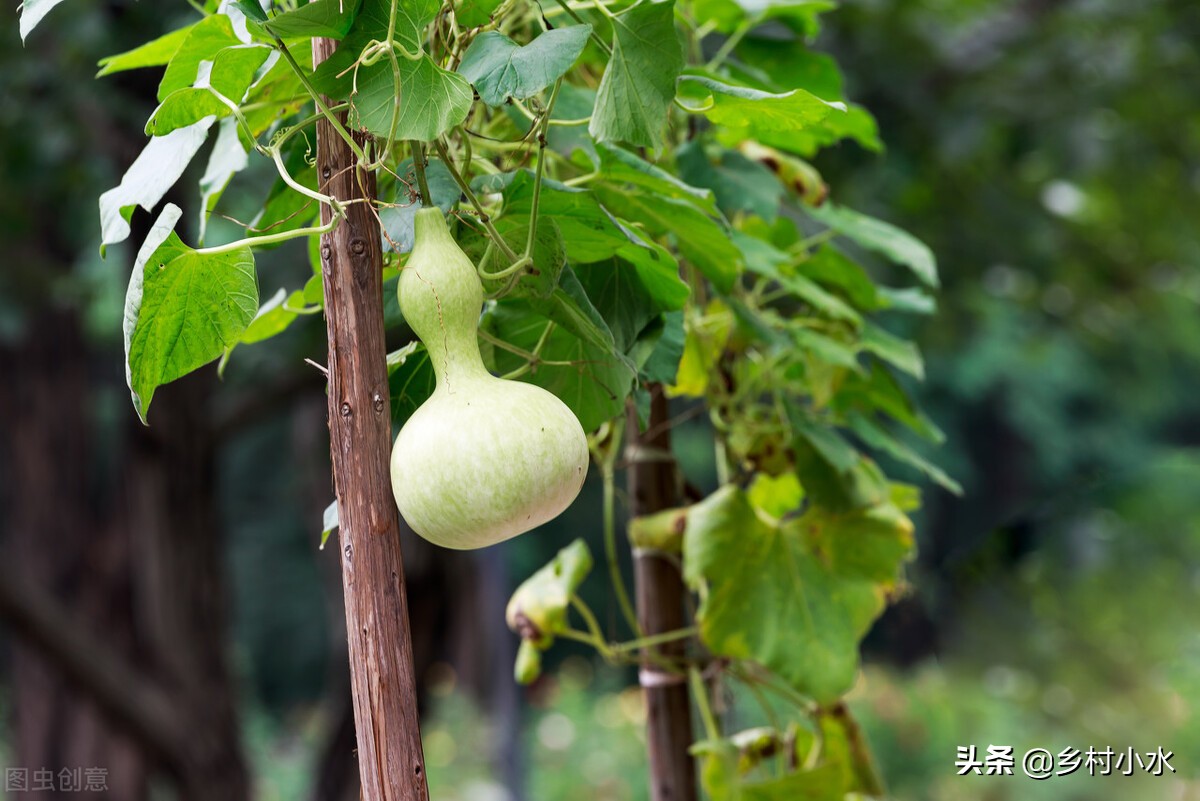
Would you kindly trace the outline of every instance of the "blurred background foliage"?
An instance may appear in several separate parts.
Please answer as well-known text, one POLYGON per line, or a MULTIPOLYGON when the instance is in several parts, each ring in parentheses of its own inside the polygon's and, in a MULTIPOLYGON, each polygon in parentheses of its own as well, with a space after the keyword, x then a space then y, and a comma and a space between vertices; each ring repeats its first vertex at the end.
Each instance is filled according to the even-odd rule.
MULTIPOLYGON (((944 282, 936 316, 903 319, 924 350, 929 380, 911 389, 948 438, 933 456, 964 486, 962 498, 927 485, 911 588, 871 633, 863 678, 852 697, 896 798, 964 801, 1200 798, 1200 630, 1194 621, 1200 593, 1200 270, 1200 118, 1195 97, 1200 65, 1200 6, 1189 0, 853 0, 829 15, 813 49, 831 53, 843 68, 849 96, 875 113, 886 150, 883 158, 848 143, 825 151, 815 160, 840 202, 894 222, 922 238, 937 253, 944 282), (1048 747, 1170 749, 1177 775, 1132 779, 1077 775, 1046 780, 954 776, 956 746, 1048 747)), ((40 308, 78 315, 86 335, 95 430, 118 429, 129 415, 120 367, 119 314, 132 253, 118 249, 99 262, 95 202, 137 152, 153 78, 136 75, 92 81, 95 61, 170 28, 169 11, 143 3, 73 0, 75 15, 61 15, 22 52, 11 13, 0 20, 0 145, 5 167, 0 219, 7 259, 0 277, 0 344, 17 349, 40 308)), ((319 513, 330 498, 324 472, 323 397, 310 388, 306 411, 260 415, 219 446, 217 491, 231 597, 232 637, 246 743, 261 799, 304 798, 339 679, 336 554, 317 550, 319 513)), ((425 727, 431 788, 440 801, 502 801, 508 791, 489 754, 513 742, 526 797, 540 801, 645 798, 641 702, 630 680, 564 646, 550 674, 526 692, 515 720, 489 718, 489 702, 446 646, 425 676, 429 702, 425 727)), ((239 349, 211 403, 232 409, 267 376, 294 371, 305 355, 323 361, 321 321, 311 320, 264 347, 239 349)), ((576 536, 597 537, 598 487, 590 486, 562 520, 500 549, 501 572, 512 586, 576 536)), ((706 425, 695 419, 679 427, 675 443, 690 479, 711 487, 712 458, 706 425)), ((303 254, 283 249, 263 269, 264 291, 308 270, 303 254)), ((472 613, 457 639, 503 628, 498 609, 490 616, 472 613)), ((617 614, 598 575, 584 587, 594 608, 617 614)), ((511 663, 497 658, 483 667, 496 682, 507 682, 511 663)), ((100 447, 99 464, 122 458, 100 447)), ((10 687, 0 674, 0 711, 10 687)), ((2 465, 4 483, 20 465, 2 465)))

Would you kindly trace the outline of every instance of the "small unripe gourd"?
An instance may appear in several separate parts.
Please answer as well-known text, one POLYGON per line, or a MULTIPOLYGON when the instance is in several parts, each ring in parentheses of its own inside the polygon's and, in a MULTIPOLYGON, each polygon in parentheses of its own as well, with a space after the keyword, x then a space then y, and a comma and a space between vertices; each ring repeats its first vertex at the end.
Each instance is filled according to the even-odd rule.
POLYGON ((423 208, 416 213, 414 247, 399 280, 398 293, 401 313, 427 349, 436 378, 436 389, 403 426, 391 453, 391 477, 394 494, 402 516, 419 535, 440 546, 457 549, 481 548, 513 537, 555 518, 575 499, 584 482, 588 460, 587 439, 575 414, 553 394, 531 384, 497 378, 485 369, 478 346, 477 329, 484 291, 474 265, 454 241, 439 208, 423 208))

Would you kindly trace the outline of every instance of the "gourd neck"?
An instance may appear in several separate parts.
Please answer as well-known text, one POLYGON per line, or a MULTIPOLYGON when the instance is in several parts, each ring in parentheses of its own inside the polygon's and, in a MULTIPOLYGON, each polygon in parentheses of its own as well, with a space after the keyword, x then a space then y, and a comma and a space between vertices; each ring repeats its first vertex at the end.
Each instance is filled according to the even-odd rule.
POLYGON ((479 348, 475 330, 467 332, 456 332, 428 341, 426 346, 435 375, 438 387, 450 391, 462 384, 492 377, 484 365, 479 348))
POLYGON ((436 207, 419 209, 414 218, 414 249, 401 277, 399 298, 401 309, 412 328, 426 346, 439 387, 452 392, 458 384, 490 376, 482 362, 477 339, 477 324, 483 301, 483 290, 475 267, 454 240, 441 211, 436 207))

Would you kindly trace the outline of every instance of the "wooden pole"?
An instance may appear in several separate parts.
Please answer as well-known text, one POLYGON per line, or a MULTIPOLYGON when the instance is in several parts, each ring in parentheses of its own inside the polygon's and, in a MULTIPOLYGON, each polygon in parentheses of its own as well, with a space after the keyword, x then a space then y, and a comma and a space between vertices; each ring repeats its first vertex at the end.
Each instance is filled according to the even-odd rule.
MULTIPOLYGON (((368 203, 349 204, 346 218, 321 239, 321 257, 329 344, 328 393, 332 464, 339 514, 339 532, 355 723, 363 801, 429 801, 420 732, 409 620, 399 536, 399 519, 390 484, 391 423, 382 299, 382 250, 379 223, 368 203)), ((317 123, 317 167, 321 191, 343 201, 364 198, 375 200, 375 177, 359 167, 349 147, 328 121, 317 123)), ((337 46, 331 39, 314 39, 314 67, 327 59, 337 46)), ((329 222, 331 210, 322 206, 322 222, 329 222)))
MULTIPOLYGON (((647 709, 647 741, 651 778, 651 801, 697 801, 694 761, 688 750, 692 742, 691 712, 686 679, 656 670, 651 662, 644 661, 640 673, 647 709)), ((630 464, 627 477, 632 516, 643 516, 679 505, 680 494, 676 465, 671 454, 668 402, 659 384, 650 384, 651 406, 646 432, 639 432, 636 413, 631 407, 627 426, 630 464)), ((683 604, 685 590, 677 561, 653 552, 634 551, 637 614, 641 628, 647 636, 678 630, 686 626, 683 604)), ((676 641, 656 647, 655 652, 667 658, 680 657, 686 646, 686 641, 676 641)))

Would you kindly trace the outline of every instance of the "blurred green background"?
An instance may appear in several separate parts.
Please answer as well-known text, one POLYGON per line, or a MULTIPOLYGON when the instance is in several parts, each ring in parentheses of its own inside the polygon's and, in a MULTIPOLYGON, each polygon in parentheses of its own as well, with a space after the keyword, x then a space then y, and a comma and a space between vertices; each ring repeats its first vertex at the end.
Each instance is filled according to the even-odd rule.
MULTIPOLYGON (((875 113, 887 151, 882 158, 846 143, 816 159, 837 200, 903 226, 934 248, 943 278, 938 314, 909 324, 924 351, 930 377, 913 391, 948 439, 932 456, 965 486, 962 498, 927 485, 910 588, 868 637, 864 674, 852 698, 895 797, 909 801, 1124 801, 1200 798, 1200 325, 1200 48, 1200 5, 1191 0, 853 0, 829 15, 815 47, 837 57, 852 98, 875 113), (1048 779, 954 775, 957 746, 1033 748, 1172 750, 1174 774, 1133 778, 1075 775, 1048 779)), ((121 372, 119 316, 132 253, 123 247, 98 260, 95 197, 115 183, 138 150, 156 75, 93 79, 95 61, 169 29, 185 5, 71 0, 21 49, 12 13, 0 20, 0 148, 4 161, 0 222, 7 257, 0 278, 0 352, 19 368, 34 339, 75 326, 69 348, 83 348, 93 472, 121 459, 131 414, 121 372)), ((323 327, 317 318, 265 346, 239 349, 205 403, 240 423, 216 445, 218 529, 228 584, 232 653, 245 742, 260 799, 308 798, 342 685, 336 552, 318 550, 320 512, 329 501, 321 388, 299 378, 306 355, 322 362, 323 327), (275 411, 237 416, 265 383, 282 388, 275 411)), ((409 591, 445 603, 431 606, 425 735, 431 789, 439 801, 645 799, 642 703, 631 679, 564 645, 547 677, 528 690, 510 687, 511 649, 496 600, 573 538, 598 536, 599 488, 590 484, 574 508, 558 522, 477 558, 407 552, 419 579, 409 591)), ((704 424, 694 420, 676 430, 676 446, 690 478, 711 486, 711 444, 704 424)), ((260 267, 263 297, 308 269, 303 255, 283 250, 260 267)), ((8 489, 26 467, 13 461, 15 432, 7 427, 0 478, 8 489)), ((590 603, 616 619, 599 572, 584 587, 590 603)), ((252 206, 267 185, 252 172, 238 179, 252 206)), ((14 368, 2 393, 22 404, 24 374, 14 368)), ((0 711, 12 705, 12 674, 0 672, 0 711)), ((17 764, 12 739, 0 732, 0 765, 17 764)), ((0 510, 0 537, 13 537, 15 515, 0 510)), ((753 723, 750 708, 730 699, 739 723, 753 723)))

